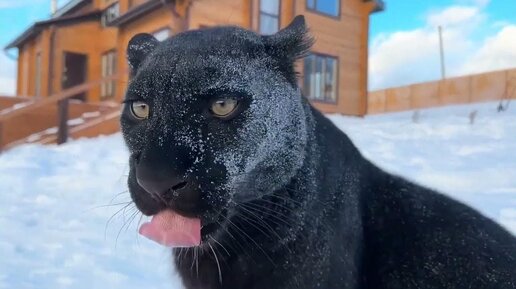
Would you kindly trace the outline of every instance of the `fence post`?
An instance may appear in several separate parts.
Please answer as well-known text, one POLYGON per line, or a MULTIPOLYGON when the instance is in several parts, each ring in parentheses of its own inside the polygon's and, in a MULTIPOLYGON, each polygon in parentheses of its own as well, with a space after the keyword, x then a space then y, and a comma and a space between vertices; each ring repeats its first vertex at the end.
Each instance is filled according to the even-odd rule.
POLYGON ((69 100, 70 99, 66 98, 59 101, 58 102, 58 125, 57 144, 62 144, 66 142, 68 138, 68 118, 69 104, 69 100))

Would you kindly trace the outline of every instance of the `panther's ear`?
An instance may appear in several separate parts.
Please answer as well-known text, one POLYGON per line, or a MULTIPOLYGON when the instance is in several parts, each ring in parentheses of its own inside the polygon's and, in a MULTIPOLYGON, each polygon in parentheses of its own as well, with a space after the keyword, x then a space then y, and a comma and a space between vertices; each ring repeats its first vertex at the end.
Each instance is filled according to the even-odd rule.
POLYGON ((283 29, 272 35, 266 36, 262 36, 268 54, 274 58, 277 62, 278 68, 293 85, 296 85, 296 75, 294 67, 295 61, 304 57, 308 54, 309 50, 313 44, 314 40, 308 32, 306 25, 304 16, 300 15, 295 17, 289 25, 283 29))
POLYGON ((131 69, 131 75, 135 75, 141 64, 145 59, 157 46, 159 42, 155 37, 149 34, 145 33, 141 33, 132 37, 132 38, 129 42, 127 49, 127 57, 129 65, 131 69))

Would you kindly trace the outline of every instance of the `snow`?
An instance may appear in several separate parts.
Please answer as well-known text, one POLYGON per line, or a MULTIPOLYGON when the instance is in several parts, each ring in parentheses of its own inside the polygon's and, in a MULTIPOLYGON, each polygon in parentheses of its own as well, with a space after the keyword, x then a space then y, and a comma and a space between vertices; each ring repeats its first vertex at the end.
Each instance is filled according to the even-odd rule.
POLYGON ((68 126, 75 126, 85 123, 85 120, 81 117, 82 118, 78 118, 72 119, 67 121, 68 126))
POLYGON ((130 208, 119 214, 108 224, 109 218, 124 205, 101 207, 110 204, 119 204, 129 200, 125 182, 127 170, 127 154, 120 135, 91 139, 83 139, 61 146, 26 145, 11 150, 0 156, 0 182, 2 189, 0 198, 0 288, 147 288, 148 284, 153 288, 171 288, 171 282, 179 284, 172 271, 168 251, 137 236, 136 228, 137 218, 128 229, 123 227, 124 219, 128 220, 134 210, 130 208))
POLYGON ((95 111, 91 112, 87 112, 82 114, 82 117, 85 118, 93 118, 98 117, 102 114, 101 113, 100 111, 95 111))
POLYGON ((10 112, 27 106, 33 103, 33 101, 24 101, 26 102, 17 103, 8 108, 1 110, 0 109, 0 114, 6 114, 10 112))
POLYGON ((57 127, 54 127, 47 129, 42 133, 48 135, 50 134, 54 134, 58 132, 58 128, 57 127))
POLYGON ((30 136, 26 138, 26 141, 30 143, 33 142, 35 142, 41 139, 41 135, 39 134, 34 134, 30 135, 30 136))
MULTIPOLYGON (((131 207, 119 213, 109 222, 110 217, 123 207, 130 198, 126 190, 127 154, 120 134, 111 136, 77 140, 62 146, 24 145, 0 155, 0 228, 0 288, 181 288, 178 276, 173 273, 169 251, 141 237, 136 232, 139 215, 127 226, 123 227, 135 211, 131 207)), ((385 169, 439 190, 476 208, 516 233, 516 108, 498 114, 495 103, 489 103, 419 111, 417 119, 409 112, 356 118, 334 115, 328 116, 350 136, 366 157, 385 169), (470 113, 476 110, 477 114, 473 125, 470 124, 470 113)))
POLYGON ((387 171, 404 176, 428 187, 434 188, 456 199, 471 205, 516 233, 516 190, 516 109, 513 105, 508 111, 500 112, 496 110, 498 103, 455 106, 419 111, 418 123, 414 123, 413 118, 414 112, 405 112, 386 115, 371 116, 364 119, 342 117, 334 115, 330 117, 338 126, 349 135, 365 156, 387 171), (472 126, 470 123, 470 114, 476 110, 476 117, 472 126))

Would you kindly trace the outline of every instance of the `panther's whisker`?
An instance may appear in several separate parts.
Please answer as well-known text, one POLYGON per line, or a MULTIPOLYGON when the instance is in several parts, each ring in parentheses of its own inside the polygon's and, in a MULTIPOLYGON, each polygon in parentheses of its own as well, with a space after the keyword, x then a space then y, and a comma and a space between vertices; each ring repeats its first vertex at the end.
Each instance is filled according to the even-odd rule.
POLYGON ((256 229, 260 232, 265 236, 271 240, 274 240, 269 233, 268 233, 264 231, 253 222, 249 220, 251 219, 242 214, 241 216, 240 214, 241 219, 246 222, 251 226, 256 229))
POLYGON ((210 238, 211 239, 220 246, 221 246, 221 248, 225 251, 228 256, 231 256, 228 250, 218 241, 212 236, 209 236, 210 238))
POLYGON ((240 228, 233 222, 228 218, 224 217, 228 222, 228 223, 233 225, 236 229, 246 236, 250 241, 254 243, 257 247, 266 257, 275 267, 276 265, 275 263, 271 258, 259 244, 243 230, 240 228))
POLYGON ((273 228, 259 216, 253 212, 251 211, 241 204, 237 204, 239 207, 251 216, 250 220, 254 221, 256 224, 260 225, 265 229, 269 230, 269 231, 274 234, 279 238, 277 239, 281 239, 281 238, 273 228))
MULTIPOLYGON (((276 230, 270 226, 267 222, 262 219, 254 212, 245 207, 240 204, 240 208, 242 209, 253 216, 255 217, 253 218, 249 218, 252 220, 256 220, 255 222, 260 225, 265 229, 266 229, 273 234, 279 239, 277 240, 282 240, 282 237, 278 234, 276 230)), ((292 252, 291 249, 287 246, 284 247, 290 252, 292 252)), ((277 225, 281 225, 279 223, 273 222, 274 223, 277 225)))
MULTIPOLYGON (((241 244, 238 238, 233 235, 230 231, 230 227, 226 228, 225 226, 221 226, 226 233, 233 239, 238 247, 240 247, 241 251, 242 252, 248 256, 255 264, 257 262, 252 257, 247 250, 247 248, 241 244)), ((239 252, 237 251, 235 250, 235 252, 239 252)))
MULTIPOLYGON (((228 229, 220 223, 221 222, 216 221, 219 226, 220 227, 232 238, 241 250, 243 252, 249 257, 251 257, 250 256, 247 251, 240 243, 230 231, 229 233, 229 229, 228 229)), ((227 244, 226 245, 230 247, 235 254, 238 254, 239 251, 235 247, 231 245, 231 242, 227 242, 227 244)))
POLYGON ((196 272, 198 278, 199 276, 199 254, 198 249, 200 247, 195 247, 195 260, 196 272))
POLYGON ((136 229, 136 236, 137 244, 140 245, 139 242, 139 229, 144 216, 143 213, 140 212, 140 217, 137 224, 136 229))
POLYGON ((104 237, 106 240, 107 233, 107 229, 109 225, 113 218, 117 215, 123 210, 124 210, 133 203, 131 202, 125 205, 125 206, 121 208, 110 217, 106 223, 104 233, 104 237))
POLYGON ((101 205, 90 208, 89 209, 89 210, 93 210, 101 208, 111 207, 123 205, 127 205, 127 204, 132 202, 133 201, 128 201, 126 202, 117 203, 113 204, 101 205))
POLYGON ((271 213, 269 215, 274 218, 286 225, 291 226, 296 220, 291 219, 290 216, 288 216, 272 209, 268 207, 258 204, 253 204, 247 203, 249 204, 245 204, 246 207, 260 214, 260 210, 266 210, 271 213), (279 218, 282 217, 284 218, 279 218))
MULTIPOLYGON (((126 230, 124 231, 128 231, 127 230, 139 211, 135 210, 125 222, 124 220, 124 224, 123 224, 118 232, 115 242, 115 249, 117 248, 117 244, 119 237, 121 233, 125 226, 126 230)), ((133 209, 135 208, 134 206, 133 209)))
POLYGON ((219 283, 222 284, 222 274, 219 261, 217 255, 214 250, 211 244, 208 243, 208 244, 210 248, 213 253, 213 255, 215 258, 217 264, 219 277, 219 283))

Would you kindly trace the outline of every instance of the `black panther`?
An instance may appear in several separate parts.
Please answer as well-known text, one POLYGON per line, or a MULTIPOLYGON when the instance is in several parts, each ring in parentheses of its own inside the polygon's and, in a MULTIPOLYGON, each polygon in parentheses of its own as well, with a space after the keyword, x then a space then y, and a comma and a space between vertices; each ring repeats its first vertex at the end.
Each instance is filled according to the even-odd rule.
POLYGON ((175 263, 186 288, 269 289, 335 288, 358 289, 494 288, 503 289, 516 288, 516 238, 494 222, 471 208, 439 193, 383 171, 364 158, 346 135, 338 129, 303 97, 297 83, 295 62, 307 54, 313 42, 307 31, 303 16, 297 16, 289 26, 273 35, 263 36, 238 27, 220 27, 183 32, 161 43, 148 34, 137 34, 128 45, 128 61, 132 70, 132 77, 128 86, 121 121, 123 135, 130 152, 130 171, 128 183, 132 199, 140 212, 160 220, 147 224, 144 234, 163 234, 173 239, 158 242, 185 247, 173 249, 175 263), (174 234, 165 234, 166 227, 175 228, 174 234), (181 240, 181 231, 189 236, 181 240))

